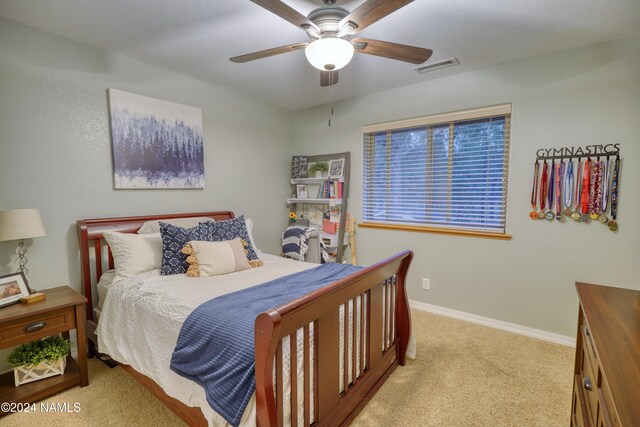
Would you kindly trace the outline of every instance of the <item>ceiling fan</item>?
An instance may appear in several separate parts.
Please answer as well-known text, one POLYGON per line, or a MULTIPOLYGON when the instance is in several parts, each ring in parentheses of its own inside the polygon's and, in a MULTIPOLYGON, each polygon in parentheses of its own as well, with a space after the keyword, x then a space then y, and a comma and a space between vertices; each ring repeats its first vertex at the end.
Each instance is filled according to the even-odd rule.
POLYGON ((323 0, 324 6, 311 11, 306 17, 280 0, 250 0, 254 3, 282 18, 303 30, 311 40, 309 43, 302 42, 264 50, 230 58, 231 62, 242 63, 280 54, 304 49, 308 61, 315 67, 321 70, 321 86, 330 86, 338 82, 338 70, 348 64, 355 52, 418 64, 425 62, 432 54, 432 50, 407 45, 353 36, 370 25, 408 4, 414 0, 367 0, 351 12, 343 8, 334 6, 336 0, 323 0))

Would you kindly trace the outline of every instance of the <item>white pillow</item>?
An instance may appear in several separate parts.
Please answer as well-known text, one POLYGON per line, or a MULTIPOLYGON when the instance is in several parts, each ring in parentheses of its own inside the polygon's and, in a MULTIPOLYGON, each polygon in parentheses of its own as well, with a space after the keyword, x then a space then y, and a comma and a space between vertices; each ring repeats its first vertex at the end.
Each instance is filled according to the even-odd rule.
POLYGON ((116 280, 133 276, 160 268, 162 259, 162 241, 160 233, 140 234, 123 233, 112 231, 105 231, 103 234, 113 254, 116 280))
POLYGON ((255 252, 261 252, 257 247, 255 241, 255 239, 252 233, 253 226, 253 222, 251 218, 245 218, 245 222, 248 235, 249 239, 251 240, 251 244, 255 252))
POLYGON ((112 284, 114 280, 115 276, 115 270, 109 270, 104 272, 100 278, 96 286, 98 295, 98 299, 97 306, 101 309, 103 305, 109 288, 112 284))
POLYGON ((199 223, 209 221, 214 222, 214 219, 209 217, 191 217, 187 218, 175 218, 171 219, 161 220, 146 221, 142 226, 137 232, 139 234, 160 233, 160 227, 159 222, 162 222, 181 227, 186 228, 191 228, 197 226, 199 223))
POLYGON ((197 241, 193 241, 189 242, 196 258, 197 268, 199 271, 199 277, 207 277, 226 274, 251 268, 246 256, 243 243, 241 238, 238 237, 232 240, 219 242, 197 241))

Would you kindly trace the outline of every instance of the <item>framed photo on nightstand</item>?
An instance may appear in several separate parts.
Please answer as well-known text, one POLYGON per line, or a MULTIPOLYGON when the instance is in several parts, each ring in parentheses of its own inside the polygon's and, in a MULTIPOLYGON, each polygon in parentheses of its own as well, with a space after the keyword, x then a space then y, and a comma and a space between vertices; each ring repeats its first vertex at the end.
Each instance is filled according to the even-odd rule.
POLYGON ((22 272, 1 276, 0 279, 0 308, 18 302, 20 298, 28 296, 31 293, 26 278, 22 272))

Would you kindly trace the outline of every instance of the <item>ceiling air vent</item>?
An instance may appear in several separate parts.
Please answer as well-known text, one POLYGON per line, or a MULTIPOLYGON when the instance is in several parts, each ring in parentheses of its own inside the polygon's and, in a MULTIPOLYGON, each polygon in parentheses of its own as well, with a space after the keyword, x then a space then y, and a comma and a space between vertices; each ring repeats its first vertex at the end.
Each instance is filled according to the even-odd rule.
POLYGON ((443 60, 437 62, 422 66, 414 68, 415 71, 419 74, 425 73, 452 66, 459 65, 459 60, 455 57, 443 60))

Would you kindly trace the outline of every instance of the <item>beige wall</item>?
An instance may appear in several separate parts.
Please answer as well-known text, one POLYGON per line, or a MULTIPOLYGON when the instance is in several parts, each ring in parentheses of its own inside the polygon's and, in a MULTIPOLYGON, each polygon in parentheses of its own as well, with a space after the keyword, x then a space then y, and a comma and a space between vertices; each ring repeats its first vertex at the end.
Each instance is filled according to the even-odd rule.
POLYGON ((407 248, 415 252, 408 285, 410 299, 569 336, 575 336, 578 306, 573 282, 582 281, 640 289, 640 222, 637 215, 640 210, 640 37, 634 37, 594 46, 515 62, 373 94, 335 104, 331 129, 327 125, 329 110, 326 106, 310 109, 293 114, 294 155, 351 150, 352 156, 351 214, 361 216, 362 125, 512 102, 512 126, 507 217, 507 232, 514 237, 509 241, 502 241, 399 231, 361 229, 357 231, 358 261, 370 263, 407 248), (532 172, 536 149, 620 142, 623 161, 620 189, 619 232, 613 233, 600 223, 591 224, 535 222, 529 219, 532 172), (431 278, 431 291, 421 290, 422 277, 431 278))
MULTIPOLYGON (((290 112, 237 95, 226 90, 9 21, 0 20, 0 210, 31 207, 40 209, 48 236, 28 241, 29 281, 34 288, 48 288, 66 283, 78 290, 80 285, 79 260, 75 221, 82 218, 228 209, 254 218, 256 239, 260 249, 278 253, 279 228, 286 224, 286 208, 283 201, 290 189, 286 185, 290 160, 290 112), (205 190, 113 190, 112 165, 106 88, 113 88, 201 108, 203 112, 205 167, 205 190)), ((1 242, 0 247, 0 275, 15 271, 15 242, 1 242)))

